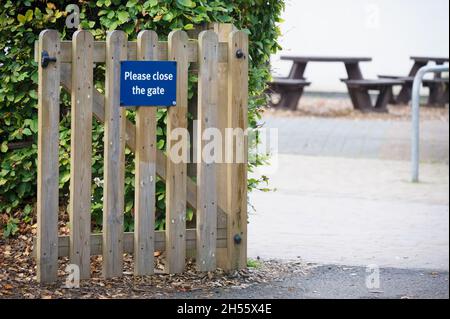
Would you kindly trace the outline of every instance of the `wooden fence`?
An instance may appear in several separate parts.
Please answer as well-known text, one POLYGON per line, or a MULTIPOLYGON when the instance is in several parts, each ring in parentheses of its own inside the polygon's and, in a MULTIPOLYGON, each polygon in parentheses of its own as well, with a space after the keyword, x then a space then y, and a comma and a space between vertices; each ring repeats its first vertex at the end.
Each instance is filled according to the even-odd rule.
POLYGON ((248 78, 248 37, 245 32, 236 30, 232 25, 214 24, 211 29, 198 34, 198 39, 190 39, 184 31, 173 31, 166 42, 159 41, 154 31, 140 31, 137 41, 128 41, 126 33, 119 31, 108 32, 106 41, 95 41, 89 31, 77 31, 71 41, 61 41, 57 31, 45 30, 40 35, 35 55, 39 65, 38 201, 37 208, 38 223, 35 253, 37 261, 37 277, 40 282, 53 282, 57 279, 58 257, 68 256, 71 263, 79 266, 82 280, 90 277, 90 255, 102 255, 104 278, 117 277, 123 275, 123 253, 133 253, 136 275, 148 275, 154 272, 154 250, 166 251, 166 273, 184 272, 186 253, 195 251, 198 270, 203 271, 213 270, 218 266, 225 269, 238 269, 246 267, 247 233, 247 163, 209 164, 200 161, 196 166, 196 183, 187 174, 188 163, 176 163, 156 148, 156 107, 141 107, 136 109, 136 125, 126 118, 125 109, 120 107, 120 60, 177 60, 177 106, 169 108, 167 118, 167 149, 173 145, 169 132, 178 128, 188 128, 187 112, 189 107, 199 121, 197 146, 202 147, 201 132, 210 127, 218 127, 223 134, 226 128, 247 128, 248 78), (69 212, 70 220, 70 236, 58 236, 59 189, 58 162, 59 152, 60 86, 71 94, 71 166, 69 212), (101 234, 91 234, 91 197, 92 123, 93 117, 104 123, 104 186, 103 229, 101 234), (125 146, 135 154, 135 233, 123 233, 124 204, 125 146), (157 174, 166 184, 166 231, 154 231, 155 219, 155 186, 157 174), (188 106, 188 71, 194 64, 198 69, 198 102, 188 106), (94 88, 93 64, 105 64, 105 95, 94 88), (186 229, 186 205, 194 209, 196 218, 196 229, 186 229), (48 60, 43 52, 55 60, 48 60))

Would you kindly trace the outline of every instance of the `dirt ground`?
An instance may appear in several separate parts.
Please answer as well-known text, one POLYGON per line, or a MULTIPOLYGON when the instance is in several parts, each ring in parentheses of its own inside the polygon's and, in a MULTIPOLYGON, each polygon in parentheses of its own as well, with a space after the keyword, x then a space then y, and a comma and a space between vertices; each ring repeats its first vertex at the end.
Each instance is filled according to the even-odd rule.
MULTIPOLYGON (((301 99, 298 110, 294 111, 272 108, 266 110, 267 115, 273 116, 292 117, 317 117, 363 119, 397 120, 402 121, 411 121, 411 107, 408 105, 388 105, 388 113, 364 113, 358 110, 354 110, 351 101, 347 98, 327 98, 311 96, 306 95, 301 99)), ((448 107, 432 107, 424 105, 421 108, 421 120, 440 120, 449 122, 449 111, 448 107)))
POLYGON ((65 283, 67 276, 66 267, 68 263, 68 258, 59 258, 58 280, 55 284, 41 285, 36 282, 36 263, 32 256, 32 236, 22 235, 15 239, 0 239, 0 298, 23 299, 33 299, 37 298, 48 299, 78 298, 83 299, 140 298, 178 298, 180 293, 196 293, 206 297, 215 295, 218 289, 245 289, 256 285, 265 284, 284 278, 289 274, 305 275, 308 270, 308 265, 300 261, 294 262, 264 261, 258 260, 252 261, 251 267, 247 270, 228 272, 219 269, 214 272, 205 273, 197 272, 193 260, 188 260, 186 273, 178 275, 167 275, 163 273, 164 255, 156 252, 155 276, 135 277, 133 273, 133 263, 132 256, 124 255, 124 276, 121 278, 106 280, 101 277, 101 256, 91 257, 91 279, 82 281, 79 289, 67 289, 65 283))

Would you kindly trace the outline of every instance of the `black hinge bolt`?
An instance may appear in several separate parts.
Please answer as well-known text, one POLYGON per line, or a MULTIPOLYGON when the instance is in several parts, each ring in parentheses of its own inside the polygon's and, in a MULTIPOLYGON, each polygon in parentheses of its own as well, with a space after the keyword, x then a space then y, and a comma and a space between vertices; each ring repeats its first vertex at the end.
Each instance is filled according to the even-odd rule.
POLYGON ((242 241, 242 239, 240 235, 238 234, 237 233, 234 237, 234 240, 235 244, 239 245, 242 241))
POLYGON ((49 63, 58 61, 57 60, 56 57, 50 57, 47 51, 44 50, 41 55, 41 64, 42 68, 44 68, 48 67, 49 63))
POLYGON ((245 56, 244 52, 240 49, 239 48, 236 52, 236 57, 239 59, 241 59, 245 57, 245 56))

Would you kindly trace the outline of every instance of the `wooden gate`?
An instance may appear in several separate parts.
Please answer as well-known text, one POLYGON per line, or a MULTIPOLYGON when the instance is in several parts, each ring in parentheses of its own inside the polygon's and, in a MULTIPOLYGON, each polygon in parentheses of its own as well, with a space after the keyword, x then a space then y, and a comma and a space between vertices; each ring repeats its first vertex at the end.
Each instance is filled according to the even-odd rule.
POLYGON ((210 127, 218 127, 224 136, 225 128, 247 128, 248 80, 248 37, 245 32, 236 30, 232 25, 214 24, 211 29, 200 33, 197 39, 190 39, 184 31, 173 31, 166 42, 159 41, 154 31, 140 31, 137 41, 128 41, 126 33, 119 31, 108 32, 106 41, 95 41, 89 31, 77 31, 71 41, 61 41, 57 31, 47 29, 41 33, 35 51, 35 57, 39 65, 39 87, 38 188, 37 211, 38 223, 35 253, 37 261, 37 277, 40 282, 52 282, 57 279, 58 257, 69 256, 71 264, 79 265, 82 280, 90 277, 90 255, 102 255, 104 278, 117 277, 123 275, 123 253, 134 254, 135 275, 148 275, 154 272, 154 250, 166 251, 166 273, 183 273, 187 252, 195 251, 198 270, 203 271, 213 270, 218 266, 225 269, 238 269, 246 267, 247 234, 247 154, 243 163, 208 164, 200 161, 196 165, 196 183, 187 175, 187 163, 177 163, 156 148, 156 107, 136 108, 136 125, 126 118, 125 109, 120 107, 120 60, 164 60, 177 61, 177 106, 169 108, 167 118, 167 149, 174 144, 169 132, 178 128, 188 129, 188 71, 191 63, 198 67, 198 101, 193 106, 198 118, 198 137, 195 142, 200 149, 204 144, 200 133, 210 127), (58 236, 59 188, 59 150, 60 86, 71 94, 71 166, 69 211, 70 221, 70 236, 58 236), (101 234, 91 234, 91 199, 92 117, 104 123, 104 162, 103 229, 101 234), (125 146, 135 154, 135 233, 123 232, 124 204, 125 146), (166 231, 154 231, 155 217, 155 186, 157 174, 166 184, 166 231), (106 70, 104 95, 94 87, 93 64, 103 64, 106 70), (186 229, 186 205, 194 209, 196 216, 196 229, 186 229))

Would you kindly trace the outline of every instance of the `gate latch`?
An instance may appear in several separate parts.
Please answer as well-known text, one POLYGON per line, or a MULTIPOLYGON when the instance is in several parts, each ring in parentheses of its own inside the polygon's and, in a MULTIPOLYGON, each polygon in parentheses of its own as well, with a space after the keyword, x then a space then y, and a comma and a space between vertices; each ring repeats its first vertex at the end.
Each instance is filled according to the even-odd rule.
POLYGON ((47 68, 50 62, 55 62, 57 61, 56 57, 50 57, 47 51, 43 50, 41 56, 41 64, 42 68, 47 68))

